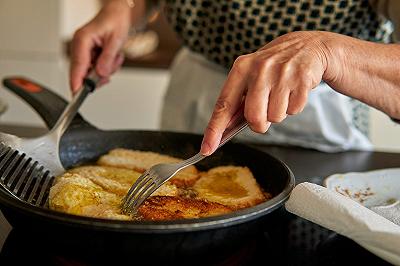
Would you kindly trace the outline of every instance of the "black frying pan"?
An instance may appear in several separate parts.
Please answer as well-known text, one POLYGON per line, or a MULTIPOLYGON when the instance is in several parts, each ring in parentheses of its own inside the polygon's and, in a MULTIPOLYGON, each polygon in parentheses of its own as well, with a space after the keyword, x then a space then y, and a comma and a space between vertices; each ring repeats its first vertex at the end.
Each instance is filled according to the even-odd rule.
MULTIPOLYGON (((48 242, 57 241, 68 249, 71 245, 84 247, 88 245, 103 247, 108 246, 119 251, 131 251, 151 254, 153 259, 162 258, 164 262, 169 259, 178 257, 182 258, 210 252, 221 253, 223 249, 233 246, 243 239, 251 237, 260 225, 264 224, 276 216, 276 209, 280 208, 287 199, 294 185, 294 175, 284 163, 268 154, 242 144, 231 142, 222 147, 213 155, 205 159, 196 165, 201 171, 215 166, 231 164, 249 167, 264 190, 271 193, 274 198, 264 203, 226 215, 197 219, 155 222, 144 221, 136 222, 105 220, 71 215, 31 206, 17 201, 0 188, 0 204, 2 212, 13 227, 36 232, 48 242), (154 250, 158 252, 155 257, 154 250)), ((187 158, 197 153, 202 139, 202 135, 170 132, 129 130, 107 131, 99 130, 87 122, 78 114, 62 139, 60 150, 61 161, 66 168, 93 162, 100 156, 117 147, 158 152, 182 158, 187 158)), ((44 120, 49 128, 53 126, 66 105, 66 101, 43 86, 23 78, 9 78, 4 80, 4 85, 29 103, 44 120)))

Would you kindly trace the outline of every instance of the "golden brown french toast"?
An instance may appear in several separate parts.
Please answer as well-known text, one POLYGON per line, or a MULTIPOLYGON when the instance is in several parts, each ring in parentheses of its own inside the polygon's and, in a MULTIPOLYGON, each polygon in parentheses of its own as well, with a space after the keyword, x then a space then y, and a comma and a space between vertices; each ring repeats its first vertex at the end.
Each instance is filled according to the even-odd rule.
POLYGON ((115 207, 120 205, 121 196, 105 191, 101 186, 97 185, 90 180, 81 176, 82 175, 67 173, 62 176, 58 177, 54 185, 51 187, 49 197, 49 207, 54 210, 60 211, 71 214, 95 217, 109 218, 114 219, 129 219, 129 216, 125 217, 120 215, 119 209, 115 207))
MULTIPOLYGON (((171 156, 160 154, 154 152, 131 150, 123 149, 119 148, 117 149, 111 150, 108 154, 101 156, 97 163, 100 165, 107 166, 119 167, 121 168, 132 169, 141 173, 145 171, 155 164, 164 163, 173 163, 182 161, 182 159, 176 158, 171 156)), ((199 176, 199 173, 195 166, 190 166, 178 172, 174 177, 170 179, 170 182, 180 187, 191 186, 195 183, 199 176)))
POLYGON ((178 175, 173 182, 168 181, 164 184, 148 198, 138 210, 138 216, 132 217, 121 212, 120 207, 122 198, 140 175, 142 171, 155 164, 163 162, 175 162, 179 159, 150 152, 132 151, 121 149, 116 149, 98 159, 98 163, 103 165, 84 166, 73 168, 55 179, 54 183, 50 190, 49 205, 51 209, 72 214, 100 218, 126 220, 138 219, 151 220, 166 220, 198 218, 224 214, 243 208, 253 206, 268 199, 271 195, 262 191, 248 167, 228 166, 223 166, 212 168, 208 172, 200 173, 194 166, 182 175, 178 175))
POLYGON ((208 172, 202 173, 200 178, 195 184, 193 188, 198 194, 198 198, 203 198, 209 201, 216 202, 225 205, 234 209, 239 209, 255 205, 266 200, 264 193, 262 192, 253 175, 247 167, 229 166, 221 166, 210 169, 208 172))
MULTIPOLYGON (((126 195, 128 191, 135 181, 140 177, 141 173, 133 170, 115 167, 103 166, 83 166, 81 167, 77 167, 67 171, 67 173, 74 173, 79 175, 90 180, 94 183, 102 187, 106 191, 122 196, 126 195)), ((178 195, 178 191, 177 187, 169 182, 167 182, 164 184, 151 195, 174 196, 178 195)))
MULTIPOLYGON (((94 217, 127 220, 132 218, 121 213, 120 206, 122 198, 126 194, 133 183, 141 174, 132 170, 113 167, 97 166, 84 166, 75 168, 56 178, 50 190, 49 199, 49 205, 50 209, 61 211, 66 213, 94 217)), ((178 190, 176 186, 167 182, 151 195, 166 196, 178 196, 178 190)))

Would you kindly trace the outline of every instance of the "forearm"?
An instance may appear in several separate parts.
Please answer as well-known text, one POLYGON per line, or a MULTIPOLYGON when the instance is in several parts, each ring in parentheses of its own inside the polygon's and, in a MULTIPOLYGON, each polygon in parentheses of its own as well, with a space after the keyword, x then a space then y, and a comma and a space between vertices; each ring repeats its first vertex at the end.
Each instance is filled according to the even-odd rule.
POLYGON ((326 43, 328 50, 327 60, 328 64, 323 79, 333 88, 339 92, 351 97, 357 99, 382 111, 394 118, 400 119, 400 45, 394 44, 381 44, 364 41, 349 37, 336 34, 333 34, 326 43))
POLYGON ((135 27, 135 26, 139 26, 145 23, 147 18, 156 10, 159 9, 160 1, 154 0, 108 0, 103 9, 114 10, 112 11, 117 12, 122 15, 126 15, 130 17, 131 25, 135 27))

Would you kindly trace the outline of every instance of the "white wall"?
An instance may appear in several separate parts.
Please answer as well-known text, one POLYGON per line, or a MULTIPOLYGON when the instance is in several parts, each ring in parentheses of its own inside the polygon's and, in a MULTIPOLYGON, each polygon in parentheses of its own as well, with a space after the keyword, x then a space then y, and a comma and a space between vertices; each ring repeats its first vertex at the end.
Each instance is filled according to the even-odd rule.
POLYGON ((61 26, 61 35, 65 40, 71 37, 77 28, 78 28, 87 22, 90 18, 94 17, 97 12, 101 6, 99 0, 59 0, 62 12, 62 20, 63 22, 61 26))
POLYGON ((32 60, 40 59, 51 60, 56 60, 59 56, 61 49, 61 43, 59 42, 60 30, 60 10, 58 1, 50 0, 0 0, 0 31, 1 35, 0 48, 0 54, 2 58, 9 58, 23 60, 29 59, 32 60))
MULTIPOLYGON (((59 88, 61 84, 60 79, 62 73, 60 72, 62 61, 60 55, 62 52, 62 46, 60 40, 60 10, 58 2, 53 0, 0 0, 0 78, 11 75, 24 75, 44 82, 44 84, 48 84, 54 88, 59 88)), ((35 113, 12 94, 2 89, 0 92, 0 97, 6 101, 9 107, 5 114, 1 117, 1 121, 8 122, 17 122, 36 125, 43 125, 42 121, 39 119, 35 113)))

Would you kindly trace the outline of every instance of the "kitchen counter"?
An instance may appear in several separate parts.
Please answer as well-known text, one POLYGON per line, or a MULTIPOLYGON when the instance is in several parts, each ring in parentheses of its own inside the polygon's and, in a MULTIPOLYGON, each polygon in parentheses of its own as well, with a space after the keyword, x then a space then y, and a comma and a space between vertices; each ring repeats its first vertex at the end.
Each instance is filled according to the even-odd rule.
MULTIPOLYGON (((265 232, 258 237, 253 243, 247 245, 240 251, 227 258, 218 258, 215 265, 248 265, 262 260, 271 262, 272 265, 346 265, 353 263, 368 265, 388 265, 387 263, 362 248, 352 241, 308 221, 288 213, 282 209, 286 222, 284 228, 278 237, 284 245, 271 245, 271 238, 276 234, 268 234, 269 229, 265 227, 265 232)), ((257 148, 271 154, 284 161, 291 169, 295 175, 297 183, 307 181, 321 184, 323 177, 336 173, 354 171, 364 171, 385 168, 400 167, 400 154, 396 153, 370 152, 359 152, 355 151, 331 154, 323 153, 317 151, 291 147, 269 146, 253 146, 257 148)), ((28 240, 24 232, 12 229, 0 211, 0 249, 2 248, 0 255, 0 265, 7 265, 1 261, 12 261, 14 265, 19 265, 18 261, 34 261, 43 265, 93 265, 89 260, 99 254, 91 254, 89 246, 85 258, 78 258, 66 255, 47 256, 45 247, 41 249, 41 254, 35 253, 33 257, 26 258, 24 253, 29 254, 32 249, 36 250, 28 240)), ((44 131, 44 129, 39 129, 27 131, 23 128, 16 129, 23 130, 28 136, 30 131, 34 135, 44 131)), ((16 128, 12 126, 6 127, 0 126, 2 130, 6 129, 14 134, 16 128)), ((73 252, 72 246, 68 252, 73 252)))

